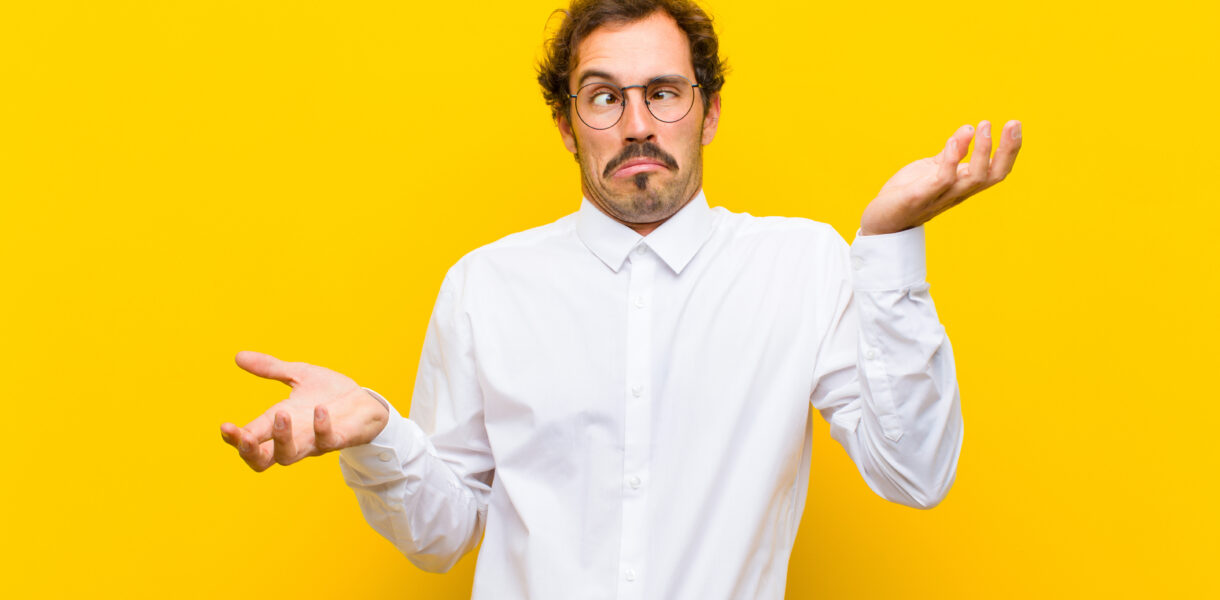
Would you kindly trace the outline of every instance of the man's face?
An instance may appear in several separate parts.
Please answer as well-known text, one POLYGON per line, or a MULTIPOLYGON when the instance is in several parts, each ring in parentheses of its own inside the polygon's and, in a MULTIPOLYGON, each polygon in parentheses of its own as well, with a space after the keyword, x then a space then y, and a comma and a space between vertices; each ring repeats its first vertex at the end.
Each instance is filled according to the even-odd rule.
MULTIPOLYGON (((705 117, 701 95, 695 90, 694 107, 678 122, 668 123, 657 120, 643 102, 643 88, 627 90, 627 105, 621 118, 614 126, 603 130, 592 129, 580 120, 572 104, 568 115, 559 117, 559 128, 566 147, 580 158, 583 195, 610 216, 646 234, 680 209, 699 191, 702 181, 702 146, 713 141, 719 114, 719 95, 715 95, 705 117)), ((696 82, 687 37, 668 14, 660 12, 638 22, 598 28, 579 44, 577 51, 578 62, 570 77, 569 88, 573 94, 585 83, 603 81, 620 86, 642 85, 659 76, 676 74, 696 82)))

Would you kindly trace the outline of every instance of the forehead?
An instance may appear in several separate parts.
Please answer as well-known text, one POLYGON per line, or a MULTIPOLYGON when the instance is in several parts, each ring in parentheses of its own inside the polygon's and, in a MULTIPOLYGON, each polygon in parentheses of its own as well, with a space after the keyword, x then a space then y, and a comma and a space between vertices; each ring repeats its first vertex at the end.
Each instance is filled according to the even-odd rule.
POLYGON ((588 73, 595 72, 607 74, 618 84, 638 84, 664 74, 680 74, 694 81, 694 76, 688 38, 669 14, 658 12, 646 18, 635 22, 602 26, 596 29, 581 42, 577 49, 578 62, 572 72, 570 83, 575 86, 588 73))

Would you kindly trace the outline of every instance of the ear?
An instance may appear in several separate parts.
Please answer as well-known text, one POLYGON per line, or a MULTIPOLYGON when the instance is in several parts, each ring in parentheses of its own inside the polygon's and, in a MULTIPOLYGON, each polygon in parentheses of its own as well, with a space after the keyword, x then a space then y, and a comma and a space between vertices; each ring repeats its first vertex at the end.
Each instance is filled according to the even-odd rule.
POLYGON ((567 114, 561 113, 556 118, 556 123, 564 143, 566 149, 575 155, 578 152, 575 135, 567 114))
POLYGON ((721 94, 718 92, 711 97, 703 122, 702 135, 702 145, 709 145, 714 138, 717 130, 721 107, 721 94))

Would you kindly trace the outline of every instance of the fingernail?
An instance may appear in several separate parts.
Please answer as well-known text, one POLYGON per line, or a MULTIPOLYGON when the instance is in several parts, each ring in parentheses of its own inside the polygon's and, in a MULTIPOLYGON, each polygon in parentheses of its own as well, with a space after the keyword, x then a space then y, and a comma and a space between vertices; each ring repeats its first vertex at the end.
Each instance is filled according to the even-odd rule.
POLYGON ((286 425, 284 418, 281 416, 277 416, 275 422, 275 429, 283 429, 286 425))
POLYGON ((1018 121, 1013 130, 1012 138, 1019 139, 1022 137, 1022 130, 1021 123, 1018 121))
POLYGON ((248 452, 250 451, 250 447, 248 443, 243 441, 240 445, 240 451, 244 453, 248 452))
POLYGON ((325 420, 326 416, 325 411, 320 409, 315 409, 315 415, 316 419, 320 421, 325 420))
POLYGON ((985 121, 980 125, 980 132, 984 138, 991 138, 990 123, 985 121))

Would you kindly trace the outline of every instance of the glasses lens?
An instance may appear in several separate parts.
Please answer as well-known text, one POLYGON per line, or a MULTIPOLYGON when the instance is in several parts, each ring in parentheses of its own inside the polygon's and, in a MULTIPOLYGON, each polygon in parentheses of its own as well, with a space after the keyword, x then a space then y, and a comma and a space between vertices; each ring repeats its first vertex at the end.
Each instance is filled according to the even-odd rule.
POLYGON ((682 76, 674 75, 657 77, 649 83, 646 90, 646 97, 649 109, 656 118, 664 122, 674 122, 683 118, 690 110, 693 105, 695 90, 691 82, 682 76))
POLYGON ((585 124, 594 129, 605 129, 614 125, 618 120, 623 110, 622 91, 617 87, 607 83, 595 82, 584 86, 577 92, 576 105, 578 115, 585 124))
MULTIPOLYGON (((678 75, 667 75, 656 78, 649 82, 643 91, 647 106, 652 115, 660 121, 672 123, 682 119, 691 109, 696 94, 692 83, 687 79, 678 75)), ((577 93, 576 108, 579 118, 588 126, 595 129, 606 129, 615 125, 621 117, 624 109, 624 89, 606 82, 593 82, 581 87, 577 93)), ((642 86, 629 86, 628 89, 636 89, 642 86)))

